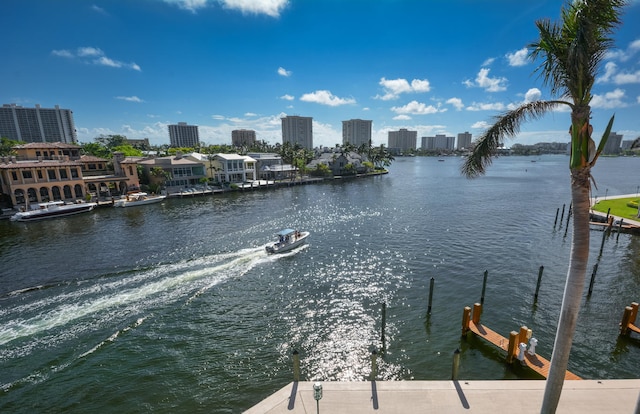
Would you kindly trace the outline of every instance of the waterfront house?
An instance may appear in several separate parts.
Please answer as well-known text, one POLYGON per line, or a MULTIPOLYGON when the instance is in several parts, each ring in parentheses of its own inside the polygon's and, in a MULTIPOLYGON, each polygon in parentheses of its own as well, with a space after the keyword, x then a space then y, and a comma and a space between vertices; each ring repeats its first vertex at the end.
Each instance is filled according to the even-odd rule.
POLYGON ((0 159, 0 191, 8 197, 12 206, 17 207, 44 202, 61 200, 67 202, 86 199, 88 194, 92 197, 111 197, 112 195, 124 193, 128 190, 140 187, 135 167, 122 168, 120 163, 124 161, 123 157, 114 156, 114 165, 115 173, 109 170, 109 161, 99 157, 80 155, 80 146, 74 144, 39 142, 18 145, 13 148, 17 155, 0 159))
POLYGON ((226 154, 221 153, 211 156, 211 165, 214 181, 221 183, 241 183, 256 180, 256 160, 251 157, 235 154, 226 154))
POLYGON ((9 157, 3 157, 0 161, 0 191, 7 196, 14 207, 23 207, 27 204, 61 200, 71 202, 85 197, 86 192, 82 174, 82 164, 79 160, 80 156, 80 147, 72 144, 59 143, 44 143, 40 142, 19 145, 12 148, 18 155, 9 157))
POLYGON ((206 178, 205 164, 203 162, 194 160, 183 156, 180 152, 174 156, 161 157, 142 160, 137 163, 142 166, 145 175, 149 178, 150 182, 162 180, 164 183, 158 183, 163 185, 168 193, 180 192, 180 191, 198 186, 203 178, 206 178), (152 172, 155 168, 159 168, 165 173, 165 177, 156 177, 152 172))

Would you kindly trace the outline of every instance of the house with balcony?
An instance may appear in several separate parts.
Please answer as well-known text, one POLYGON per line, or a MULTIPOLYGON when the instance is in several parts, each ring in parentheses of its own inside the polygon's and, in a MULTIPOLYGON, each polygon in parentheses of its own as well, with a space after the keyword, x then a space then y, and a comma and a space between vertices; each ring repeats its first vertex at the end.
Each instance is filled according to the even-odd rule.
POLYGON ((221 183, 244 183, 248 181, 253 181, 257 179, 256 172, 256 160, 251 157, 235 154, 224 154, 220 153, 212 156, 210 160, 211 164, 211 169, 213 173, 214 181, 221 183))
POLYGON ((162 185, 166 189, 167 193, 179 192, 187 189, 196 187, 202 183, 202 179, 207 177, 205 165, 202 161, 196 161, 179 153, 174 156, 161 157, 141 160, 137 164, 142 166, 144 173, 149 179, 150 182, 162 185), (163 173, 161 177, 156 172, 159 168, 163 173))
POLYGON ((79 160, 80 156, 80 147, 72 144, 58 143, 30 143, 12 147, 17 155, 0 158, 0 190, 8 199, 13 208, 24 207, 28 204, 62 200, 68 202, 72 202, 86 197, 86 191, 82 173, 82 164, 79 160))
POLYGON ((114 154, 113 171, 108 168, 109 161, 97 157, 80 155, 80 146, 74 144, 37 142, 14 146, 13 149, 17 155, 0 159, 0 192, 6 196, 13 207, 20 207, 30 203, 38 203, 50 201, 59 201, 72 202, 90 197, 108 198, 140 187, 134 161, 132 165, 119 154, 114 154))

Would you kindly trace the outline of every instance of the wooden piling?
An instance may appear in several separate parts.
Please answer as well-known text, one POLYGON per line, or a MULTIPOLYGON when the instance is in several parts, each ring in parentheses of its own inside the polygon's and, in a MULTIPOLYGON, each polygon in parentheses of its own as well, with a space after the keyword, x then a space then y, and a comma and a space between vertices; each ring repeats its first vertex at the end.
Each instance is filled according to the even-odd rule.
POLYGON ((616 241, 618 241, 620 233, 622 232, 623 223, 624 219, 621 218, 619 223, 618 232, 616 237, 616 241))
POLYGON ((377 376, 377 351, 374 349, 371 354, 371 374, 370 379, 371 381, 375 381, 377 376))
POLYGON ((557 209, 554 222, 554 228, 556 227, 558 219, 559 209, 558 207, 557 209))
POLYGON ((635 326, 635 322, 637 317, 639 305, 637 302, 633 302, 630 306, 625 307, 625 308, 621 324, 620 325, 620 335, 626 335, 632 332, 640 333, 640 327, 635 326))
POLYGON ((544 266, 540 266, 538 276, 537 283, 534 296, 534 303, 537 303, 538 295, 541 283, 541 279, 543 274, 544 268, 544 266))
POLYGON ((451 380, 456 381, 458 377, 459 366, 460 358, 460 353, 461 353, 460 349, 456 349, 454 352, 453 361, 452 372, 452 376, 451 380))
POLYGON ((488 274, 488 270, 485 270, 483 278, 483 282, 481 295, 481 299, 480 304, 483 305, 484 303, 485 293, 487 280, 488 274))
POLYGON ((386 339, 385 335, 386 327, 386 302, 382 302, 382 316, 381 333, 381 337, 382 347, 383 353, 386 348, 386 339))
POLYGON ((629 329, 630 318, 631 316, 632 310, 631 306, 626 306, 623 315, 622 320, 620 326, 620 334, 622 335, 626 335, 630 332, 629 329))
POLYGON ((428 302, 427 315, 429 315, 431 314, 432 306, 432 302, 434 286, 434 279, 432 276, 430 280, 429 297, 428 302))
POLYGON ((561 217, 560 220, 560 228, 561 228, 564 216, 565 210, 565 204, 563 204, 561 217))
POLYGON ((522 326, 520 329, 518 337, 518 344, 521 343, 525 343, 525 345, 528 341, 528 334, 529 328, 528 330, 527 326, 522 326))
POLYGON ((597 271, 598 267, 598 263, 596 262, 594 265, 592 273, 588 291, 588 296, 590 296, 592 294, 595 278, 597 271))
POLYGON ((478 303, 475 303, 473 309, 472 320, 476 325, 480 324, 480 319, 482 311, 482 305, 478 303))
POLYGON ((294 381, 297 382, 300 380, 300 364, 299 353, 296 349, 293 352, 293 373, 294 381))
POLYGON ((511 331, 509 336, 509 340, 507 350, 507 361, 508 363, 512 363, 515 357, 516 358, 517 357, 518 349, 518 343, 519 345, 518 338, 519 334, 515 331, 511 331))
POLYGON ((462 324, 462 335, 465 335, 469 330, 469 325, 471 314, 471 308, 467 306, 464 309, 463 313, 462 324))

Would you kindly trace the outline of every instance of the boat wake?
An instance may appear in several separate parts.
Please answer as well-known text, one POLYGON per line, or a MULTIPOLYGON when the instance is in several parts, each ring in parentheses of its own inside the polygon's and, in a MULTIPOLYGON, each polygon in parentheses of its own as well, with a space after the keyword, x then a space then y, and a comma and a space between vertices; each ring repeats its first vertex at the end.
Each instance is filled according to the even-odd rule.
POLYGON ((22 355, 40 344, 48 346, 99 326, 113 326, 114 322, 124 322, 122 315, 145 317, 146 313, 167 304, 183 299, 188 304, 212 287, 231 278, 240 277, 260 263, 268 260, 264 246, 232 252, 212 255, 146 269, 115 278, 91 280, 58 285, 48 289, 47 295, 35 295, 41 288, 31 288, 13 292, 4 300, 8 302, 0 311, 0 360, 22 355), (16 347, 5 346, 14 341, 18 342, 16 347), (51 295, 51 290, 61 290, 51 295))

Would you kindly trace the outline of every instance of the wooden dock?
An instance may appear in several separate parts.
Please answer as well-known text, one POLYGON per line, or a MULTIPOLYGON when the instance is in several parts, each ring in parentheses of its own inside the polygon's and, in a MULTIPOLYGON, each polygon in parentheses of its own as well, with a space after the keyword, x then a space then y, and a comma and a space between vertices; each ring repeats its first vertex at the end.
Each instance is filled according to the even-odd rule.
POLYGON ((627 335, 633 332, 640 334, 640 327, 636 326, 635 323, 637 317, 639 305, 637 302, 633 302, 630 306, 625 307, 622 320, 620 324, 620 330, 622 335, 627 335))
MULTIPOLYGON (((509 338, 503 336, 480 323, 480 316, 482 309, 482 305, 475 303, 473 311, 473 320, 471 317, 471 308, 466 306, 463 316, 463 335, 470 331, 479 337, 498 347, 507 353, 507 362, 519 361, 521 365, 526 366, 546 379, 548 376, 550 366, 550 362, 546 359, 536 354, 531 355, 528 351, 524 351, 523 359, 518 359, 518 344, 525 343, 530 339, 531 331, 525 327, 521 327, 520 332, 512 331, 509 338)), ((582 378, 566 370, 565 380, 581 380, 582 378)))

